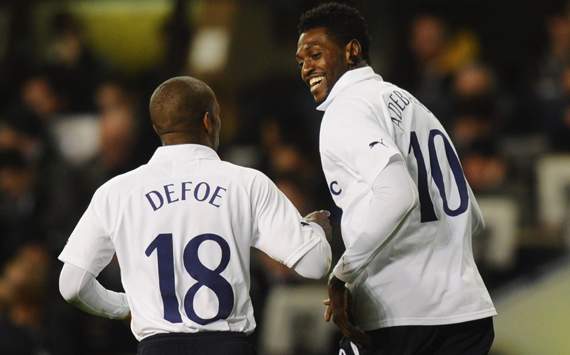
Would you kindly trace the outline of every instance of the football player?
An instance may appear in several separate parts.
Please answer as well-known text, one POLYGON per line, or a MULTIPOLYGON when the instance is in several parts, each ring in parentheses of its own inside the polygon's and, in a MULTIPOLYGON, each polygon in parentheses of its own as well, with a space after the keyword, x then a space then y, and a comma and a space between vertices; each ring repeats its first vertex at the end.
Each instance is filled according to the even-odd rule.
MULTIPOLYGON (((492 317, 497 313, 473 259, 471 240, 483 223, 476 199, 465 177, 455 149, 447 133, 436 117, 413 96, 405 90, 383 80, 369 65, 369 39, 366 22, 356 9, 336 3, 327 3, 305 12, 300 19, 296 56, 302 80, 306 83, 320 111, 324 111, 319 137, 322 166, 333 200, 342 210, 341 231, 346 250, 334 268, 329 281, 329 298, 326 302, 325 319, 334 321, 345 336, 370 353, 387 355, 452 354, 487 354, 494 338, 492 317)), ((355 354, 355 347, 345 341, 341 354, 355 354)))
POLYGON ((189 77, 175 77, 161 84, 152 95, 149 106, 153 127, 163 143, 156 151, 148 163, 108 181, 97 190, 59 257, 65 263, 60 276, 60 291, 65 299, 89 313, 115 319, 131 318, 131 328, 139 344, 139 354, 208 354, 255 354, 249 337, 256 325, 249 293, 250 285, 250 247, 255 247, 305 277, 320 278, 328 272, 331 260, 331 252, 327 237, 331 232, 328 211, 317 211, 303 218, 292 204, 263 173, 220 160, 217 153, 221 123, 219 105, 211 88, 200 80, 189 77), (124 293, 107 290, 95 279, 115 254, 119 263, 124 293))

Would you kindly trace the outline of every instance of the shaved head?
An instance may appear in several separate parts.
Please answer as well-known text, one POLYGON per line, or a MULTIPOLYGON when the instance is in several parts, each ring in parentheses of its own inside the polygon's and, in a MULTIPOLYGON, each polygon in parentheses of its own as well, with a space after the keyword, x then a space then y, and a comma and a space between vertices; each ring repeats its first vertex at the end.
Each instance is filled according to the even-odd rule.
POLYGON ((196 143, 208 145, 216 149, 219 131, 219 120, 217 112, 219 109, 214 92, 205 82, 192 77, 182 76, 172 78, 159 85, 152 95, 150 100, 149 107, 152 124, 156 132, 161 138, 164 144, 196 143), (167 142, 173 137, 177 142, 167 142))

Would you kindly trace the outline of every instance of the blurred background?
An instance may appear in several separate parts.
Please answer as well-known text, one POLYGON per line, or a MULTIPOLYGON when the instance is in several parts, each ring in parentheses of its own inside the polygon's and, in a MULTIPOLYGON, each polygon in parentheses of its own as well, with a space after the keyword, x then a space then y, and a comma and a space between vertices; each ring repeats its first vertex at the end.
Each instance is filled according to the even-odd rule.
MULTIPOLYGON (((136 354, 136 343, 126 323, 89 316, 64 303, 58 293, 57 278, 61 264, 55 259, 97 187, 108 179, 146 162, 159 143, 150 127, 147 106, 150 93, 162 80, 186 73, 201 78, 214 88, 221 104, 223 124, 220 154, 223 159, 265 171, 303 214, 315 209, 331 208, 336 225, 340 214, 332 205, 320 167, 317 136, 321 116, 299 76, 294 56, 297 38, 296 25, 300 13, 321 1, 281 0, 120 0, 78 1, 0 0, 0 354, 69 355, 136 354)), ((386 79, 410 91, 438 116, 457 145, 465 172, 487 219, 487 230, 473 242, 480 269, 501 314, 496 319, 496 338, 492 355, 570 355, 570 45, 570 5, 565 1, 492 1, 488 0, 344 1, 356 6, 367 18, 373 40, 371 48, 372 66, 386 79)), ((259 252, 252 259, 252 293, 258 325, 255 335, 260 355, 333 354, 338 333, 322 321, 321 301, 326 295, 323 282, 306 282, 259 252)), ((122 290, 115 261, 99 277, 108 288, 122 290)), ((337 234, 333 242, 338 257, 343 247, 337 234)))

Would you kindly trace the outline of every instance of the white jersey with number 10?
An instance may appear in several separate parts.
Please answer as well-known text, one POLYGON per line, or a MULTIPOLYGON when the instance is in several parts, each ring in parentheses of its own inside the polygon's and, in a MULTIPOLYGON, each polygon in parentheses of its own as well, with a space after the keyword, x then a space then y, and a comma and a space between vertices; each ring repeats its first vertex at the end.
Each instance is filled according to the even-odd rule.
MULTIPOLYGON (((368 66, 346 72, 335 84, 328 97, 317 109, 325 111, 320 131, 320 150, 323 168, 333 200, 343 211, 341 226, 345 244, 349 244, 367 222, 351 207, 364 199, 377 176, 395 156, 400 156, 406 163, 409 173, 416 185, 419 202, 393 233, 360 275, 351 284, 356 324, 367 330, 400 325, 428 325, 456 323, 493 316, 496 312, 473 259, 472 248, 472 237, 483 224, 479 207, 463 172, 458 155, 447 133, 435 116, 407 91, 386 82, 368 66)), ((342 257, 339 264, 342 269, 342 257)))

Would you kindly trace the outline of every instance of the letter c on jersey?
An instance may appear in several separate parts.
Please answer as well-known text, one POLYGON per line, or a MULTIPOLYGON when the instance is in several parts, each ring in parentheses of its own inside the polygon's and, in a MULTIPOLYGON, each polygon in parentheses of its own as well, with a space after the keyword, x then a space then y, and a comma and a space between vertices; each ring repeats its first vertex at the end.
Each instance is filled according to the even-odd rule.
POLYGON ((336 185, 338 187, 338 182, 336 181, 332 181, 329 186, 331 193, 336 196, 340 195, 342 193, 342 189, 338 188, 339 189, 335 188, 336 185))

